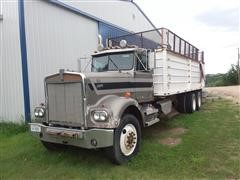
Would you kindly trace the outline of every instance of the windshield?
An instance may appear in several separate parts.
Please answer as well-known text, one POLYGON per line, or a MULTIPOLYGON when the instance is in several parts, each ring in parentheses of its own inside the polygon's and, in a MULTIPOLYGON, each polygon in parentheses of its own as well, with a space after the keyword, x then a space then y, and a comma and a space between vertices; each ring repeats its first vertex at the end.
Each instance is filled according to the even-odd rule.
POLYGON ((129 70, 133 68, 134 58, 134 57, 133 53, 123 53, 125 54, 120 53, 122 54, 117 54, 105 55, 93 57, 92 64, 92 72, 96 72, 111 71, 125 70, 129 70))

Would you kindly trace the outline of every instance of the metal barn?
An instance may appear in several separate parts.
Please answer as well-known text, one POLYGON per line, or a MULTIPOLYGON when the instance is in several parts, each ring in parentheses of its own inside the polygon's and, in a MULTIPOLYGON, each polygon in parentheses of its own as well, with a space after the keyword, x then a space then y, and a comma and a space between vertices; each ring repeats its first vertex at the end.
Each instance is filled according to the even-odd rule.
POLYGON ((0 120, 16 122, 29 121, 34 107, 40 104, 38 102, 44 102, 44 86, 43 81, 45 76, 56 72, 60 69, 79 70, 79 60, 83 57, 89 57, 92 52, 97 49, 98 38, 98 34, 101 34, 105 43, 106 38, 155 28, 151 22, 135 2, 128 0, 113 0, 109 1, 93 0, 84 1, 50 0, 0 0, 0 76, 0 120))

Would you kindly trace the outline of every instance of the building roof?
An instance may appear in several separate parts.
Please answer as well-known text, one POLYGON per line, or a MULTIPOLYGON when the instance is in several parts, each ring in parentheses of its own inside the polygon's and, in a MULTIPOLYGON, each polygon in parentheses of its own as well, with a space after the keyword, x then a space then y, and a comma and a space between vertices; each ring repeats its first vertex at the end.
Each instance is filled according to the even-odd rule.
MULTIPOLYGON (((47 1, 62 8, 64 8, 73 12, 81 15, 92 20, 104 23, 105 24, 109 25, 116 28, 124 31, 128 31, 128 32, 130 31, 126 29, 117 25, 111 23, 104 20, 93 15, 83 11, 75 7, 69 5, 59 0, 49 0, 47 1)), ((155 26, 147 16, 137 4, 132 0, 120 0, 118 1, 123 1, 131 3, 135 6, 137 7, 137 8, 142 14, 153 28, 153 29, 157 29, 156 28, 155 26)))

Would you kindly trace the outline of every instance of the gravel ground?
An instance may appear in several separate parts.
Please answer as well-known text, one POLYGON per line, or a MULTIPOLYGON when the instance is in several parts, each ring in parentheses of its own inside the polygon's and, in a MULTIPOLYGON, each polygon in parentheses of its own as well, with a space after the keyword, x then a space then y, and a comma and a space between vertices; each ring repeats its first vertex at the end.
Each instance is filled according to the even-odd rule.
POLYGON ((225 98, 230 99, 238 103, 240 103, 240 87, 239 85, 237 86, 233 86, 217 87, 211 87, 205 88, 205 89, 208 93, 212 95, 221 97, 225 98))

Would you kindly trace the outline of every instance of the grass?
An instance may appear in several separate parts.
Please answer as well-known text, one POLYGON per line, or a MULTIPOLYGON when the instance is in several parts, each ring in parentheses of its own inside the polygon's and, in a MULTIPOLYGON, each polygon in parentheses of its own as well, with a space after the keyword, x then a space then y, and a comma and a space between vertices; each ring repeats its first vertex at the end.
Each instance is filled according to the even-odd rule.
POLYGON ((223 100, 219 100, 214 102, 209 102, 205 104, 200 112, 196 112, 191 115, 180 115, 172 119, 148 128, 144 129, 140 153, 130 163, 120 166, 114 165, 106 158, 101 150, 88 150, 73 148, 57 152, 49 152, 42 146, 40 142, 28 133, 25 126, 21 126, 10 124, 0 124, 0 179, 100 179, 195 179, 199 178, 210 179, 235 179, 240 178, 240 121, 239 106, 235 105, 228 101, 223 100), (169 136, 166 130, 171 129, 176 127, 181 127, 188 130, 183 135, 176 135, 182 139, 181 144, 173 147, 166 146, 159 143, 160 140, 169 136))

